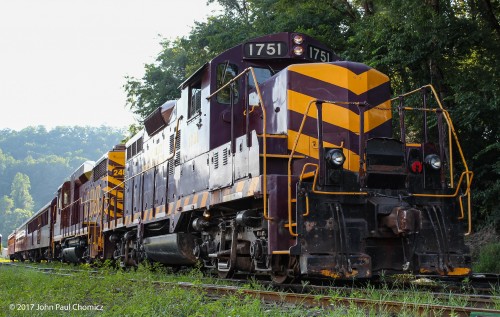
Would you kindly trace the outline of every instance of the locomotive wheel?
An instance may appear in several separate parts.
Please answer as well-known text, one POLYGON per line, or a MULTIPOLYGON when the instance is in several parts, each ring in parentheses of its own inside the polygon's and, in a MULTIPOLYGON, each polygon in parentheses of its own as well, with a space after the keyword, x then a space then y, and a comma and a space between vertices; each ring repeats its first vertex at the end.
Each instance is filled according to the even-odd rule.
POLYGON ((234 274, 234 270, 225 271, 217 270, 218 276, 219 278, 224 279, 232 278, 234 274))
POLYGON ((291 281, 291 279, 287 274, 286 272, 271 272, 271 281, 277 284, 283 284, 291 281))
POLYGON ((295 262, 296 264, 295 258, 291 258, 287 256, 279 255, 274 255, 271 260, 274 268, 271 272, 271 279, 274 283, 278 284, 282 284, 291 282, 294 278, 288 274, 289 269, 293 269, 295 262))
POLYGON ((234 274, 234 268, 232 268, 226 271, 217 269, 218 277, 222 279, 225 279, 232 278, 234 274))

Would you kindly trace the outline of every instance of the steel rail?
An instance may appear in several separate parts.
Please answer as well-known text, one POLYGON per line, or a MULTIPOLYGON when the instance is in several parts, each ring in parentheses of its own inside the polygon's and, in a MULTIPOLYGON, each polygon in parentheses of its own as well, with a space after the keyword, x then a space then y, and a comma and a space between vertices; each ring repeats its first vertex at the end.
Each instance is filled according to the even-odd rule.
POLYGON ((354 305, 369 312, 382 312, 399 313, 404 311, 414 313, 419 316, 429 316, 460 317, 471 316, 472 313, 500 314, 500 310, 484 308, 470 307, 462 307, 445 305, 414 303, 401 302, 397 301, 342 297, 323 295, 291 293, 287 292, 263 290, 255 290, 243 288, 235 286, 225 286, 210 284, 201 284, 186 282, 175 282, 143 281, 160 286, 177 287, 185 289, 192 289, 201 290, 211 294, 215 294, 219 296, 236 296, 240 297, 251 296, 259 299, 265 302, 276 303, 285 303, 310 308, 314 308, 319 307, 325 309, 332 309, 342 307, 349 307, 354 305))

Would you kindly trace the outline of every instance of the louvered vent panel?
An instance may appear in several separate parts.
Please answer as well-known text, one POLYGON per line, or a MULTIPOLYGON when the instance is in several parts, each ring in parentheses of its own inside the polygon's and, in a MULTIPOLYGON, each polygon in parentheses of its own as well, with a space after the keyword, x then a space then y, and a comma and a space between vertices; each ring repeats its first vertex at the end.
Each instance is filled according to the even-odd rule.
POLYGON ((95 181, 99 179, 107 174, 107 160, 105 159, 99 163, 95 168, 94 166, 93 181, 95 181))
POLYGON ((175 166, 179 166, 180 164, 180 153, 181 152, 177 151, 175 157, 175 166))
POLYGON ((171 175, 174 173, 174 163, 173 165, 174 159, 170 159, 168 162, 168 174, 171 175))
POLYGON ((168 153, 172 154, 174 150, 174 140, 175 136, 173 133, 172 135, 170 135, 169 146, 170 152, 168 153))
POLYGON ((228 163, 228 151, 225 147, 225 149, 223 149, 223 165, 227 165, 228 163))
POLYGON ((218 152, 215 152, 213 158, 214 169, 217 169, 219 166, 219 157, 218 152))

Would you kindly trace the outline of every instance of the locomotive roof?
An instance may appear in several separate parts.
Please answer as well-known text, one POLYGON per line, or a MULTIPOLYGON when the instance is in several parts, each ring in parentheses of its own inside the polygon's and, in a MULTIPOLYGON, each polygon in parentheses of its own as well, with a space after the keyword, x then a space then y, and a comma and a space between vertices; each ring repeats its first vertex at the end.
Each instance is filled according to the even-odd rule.
POLYGON ((52 200, 46 204, 30 217, 27 221, 28 222, 30 222, 30 220, 35 218, 43 212, 48 208, 49 208, 52 203, 53 200, 52 200))
POLYGON ((199 68, 183 82, 181 84, 178 88, 180 89, 184 89, 189 83, 207 68, 209 64, 209 62, 207 62, 199 68))
MULTIPOLYGON (((219 54, 210 61, 206 63, 199 68, 182 83, 178 88, 183 89, 193 81, 201 73, 206 69, 211 62, 224 55, 232 55, 236 59, 253 59, 257 60, 261 58, 250 57, 245 51, 245 47, 248 43, 265 42, 281 42, 285 43, 289 41, 292 36, 298 35, 303 37, 305 43, 311 44, 317 47, 330 50, 325 44, 314 38, 303 33, 291 32, 280 32, 278 33, 270 34, 254 38, 244 41, 233 47, 219 54)), ((298 61, 306 59, 306 53, 301 56, 280 56, 280 58, 292 58, 298 61)), ((332 56, 331 55, 332 60, 339 60, 340 58, 333 52, 331 52, 332 56)))
POLYGON ((71 180, 75 180, 81 178, 82 175, 88 176, 88 172, 89 174, 93 169, 95 165, 95 162, 93 161, 85 161, 73 172, 71 176, 71 180))

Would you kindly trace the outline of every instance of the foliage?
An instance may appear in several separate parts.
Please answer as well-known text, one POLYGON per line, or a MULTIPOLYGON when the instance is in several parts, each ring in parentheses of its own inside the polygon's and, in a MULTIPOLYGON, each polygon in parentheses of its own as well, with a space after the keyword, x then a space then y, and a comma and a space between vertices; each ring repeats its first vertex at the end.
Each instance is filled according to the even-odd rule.
POLYGON ((4 195, 0 201, 0 225, 0 234, 6 238, 1 244, 6 244, 8 234, 15 228, 20 225, 33 214, 34 201, 30 194, 30 181, 27 175, 17 172, 12 183, 10 196, 4 195))
POLYGON ((485 246, 481 249, 479 257, 478 262, 474 264, 473 268, 475 272, 483 272, 500 274, 500 262, 498 256, 500 253, 500 242, 495 242, 485 246))
POLYGON ((34 206, 34 201, 30 194, 30 190, 31 186, 30 181, 28 176, 24 174, 18 172, 15 176, 11 188, 11 193, 10 197, 12 198, 14 206, 23 209, 27 210, 32 211, 34 206))

